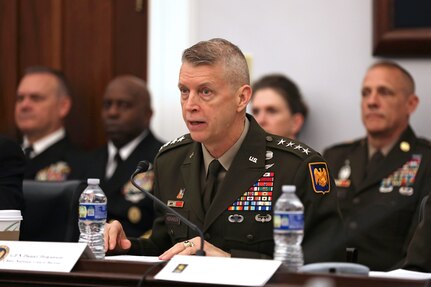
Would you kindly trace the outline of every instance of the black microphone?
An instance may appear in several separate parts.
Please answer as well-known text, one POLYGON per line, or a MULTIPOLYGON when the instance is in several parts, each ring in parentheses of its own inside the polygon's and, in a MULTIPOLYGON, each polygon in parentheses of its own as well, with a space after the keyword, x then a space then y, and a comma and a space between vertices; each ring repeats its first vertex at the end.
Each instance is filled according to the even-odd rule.
POLYGON ((133 185, 141 191, 145 193, 145 195, 149 197, 158 205, 163 208, 165 212, 173 213, 176 216, 185 224, 191 229, 197 232, 201 239, 200 249, 197 250, 196 255, 201 256, 205 256, 204 245, 204 235, 202 231, 194 224, 186 218, 180 214, 172 208, 168 206, 158 198, 149 192, 143 189, 135 182, 134 178, 137 174, 148 171, 152 169, 152 164, 147 161, 139 161, 137 168, 130 178, 133 185))

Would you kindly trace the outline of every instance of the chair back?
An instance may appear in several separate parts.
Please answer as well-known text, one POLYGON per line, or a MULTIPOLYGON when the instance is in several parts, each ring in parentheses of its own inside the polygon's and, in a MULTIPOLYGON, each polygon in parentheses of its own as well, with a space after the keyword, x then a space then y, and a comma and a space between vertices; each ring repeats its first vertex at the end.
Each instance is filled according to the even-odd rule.
POLYGON ((25 206, 23 212, 23 219, 20 230, 20 240, 27 241, 43 241, 66 242, 77 242, 79 237, 78 218, 79 197, 81 193, 86 187, 85 182, 77 180, 52 182, 46 181, 23 180, 23 191, 25 206))

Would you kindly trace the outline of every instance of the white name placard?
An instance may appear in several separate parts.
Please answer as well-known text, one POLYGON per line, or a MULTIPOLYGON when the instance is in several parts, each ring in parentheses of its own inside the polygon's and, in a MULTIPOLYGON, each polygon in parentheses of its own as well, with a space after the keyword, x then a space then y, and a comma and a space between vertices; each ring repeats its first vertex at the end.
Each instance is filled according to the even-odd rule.
POLYGON ((282 262, 273 260, 216 257, 194 256, 175 255, 168 263, 154 278, 160 280, 165 280, 185 282, 196 283, 204 283, 230 285, 245 286, 263 286, 272 276, 279 267, 282 262))
POLYGON ((73 267, 81 256, 88 258, 95 258, 88 247, 86 243, 70 243, 48 242, 13 241, 0 241, 0 269, 38 271, 61 272, 70 272, 73 267))

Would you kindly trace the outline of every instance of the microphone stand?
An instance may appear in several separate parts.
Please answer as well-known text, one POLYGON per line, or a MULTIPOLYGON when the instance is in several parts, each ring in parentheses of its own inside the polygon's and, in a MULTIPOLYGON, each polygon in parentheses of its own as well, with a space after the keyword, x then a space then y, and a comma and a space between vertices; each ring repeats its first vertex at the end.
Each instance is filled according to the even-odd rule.
POLYGON ((136 182, 134 178, 137 174, 151 170, 152 167, 150 163, 146 161, 139 161, 137 168, 130 178, 133 185, 141 191, 145 193, 145 195, 149 197, 161 207, 162 207, 165 212, 172 213, 176 216, 185 224, 191 229, 195 231, 199 234, 201 241, 200 248, 196 252, 196 256, 205 256, 204 245, 204 235, 201 229, 199 228, 193 223, 173 209, 168 206, 158 198, 149 192, 141 188, 136 182))

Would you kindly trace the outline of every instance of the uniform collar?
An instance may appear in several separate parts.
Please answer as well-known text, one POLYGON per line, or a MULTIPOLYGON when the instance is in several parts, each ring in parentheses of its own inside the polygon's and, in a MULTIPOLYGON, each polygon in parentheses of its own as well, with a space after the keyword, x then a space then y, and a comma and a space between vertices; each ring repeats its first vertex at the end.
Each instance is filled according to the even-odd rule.
POLYGON ((117 152, 117 150, 120 156, 123 161, 127 159, 130 155, 136 148, 139 144, 148 134, 148 129, 144 131, 134 139, 119 149, 116 148, 112 141, 108 141, 108 158, 113 160, 117 152))
POLYGON ((32 146, 33 150, 30 156, 32 158, 40 154, 50 147, 51 146, 61 140, 65 137, 65 131, 64 127, 61 127, 61 128, 54 132, 50 134, 35 142, 31 145, 30 144, 27 137, 25 136, 24 135, 23 141, 22 148, 25 149, 31 146, 32 146))
MULTIPOLYGON (((235 156, 239 150, 246 136, 249 129, 250 123, 247 117, 245 117, 245 123, 243 131, 240 136, 239 138, 231 148, 225 152, 222 156, 218 158, 218 160, 226 171, 229 170, 235 156)), ((211 156, 211 155, 207 150, 203 144, 201 144, 204 162, 205 170, 205 174, 207 174, 209 165, 215 158, 211 156)))

